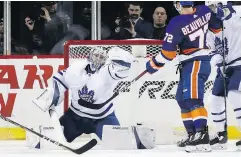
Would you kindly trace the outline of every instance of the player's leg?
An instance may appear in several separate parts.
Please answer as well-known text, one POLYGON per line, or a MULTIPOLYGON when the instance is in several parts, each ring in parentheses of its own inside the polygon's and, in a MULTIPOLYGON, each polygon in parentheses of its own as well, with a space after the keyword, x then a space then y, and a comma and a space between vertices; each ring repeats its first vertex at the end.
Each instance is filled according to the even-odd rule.
POLYGON ((106 117, 100 120, 97 120, 95 126, 96 124, 95 132, 97 136, 101 139, 102 139, 103 127, 105 125, 115 125, 119 126, 120 125, 118 120, 114 112, 113 113, 106 117))
MULTIPOLYGON (((231 73, 228 87, 228 104, 232 104, 234 112, 235 112, 237 123, 239 128, 240 126, 241 128, 241 68, 235 67, 237 68, 228 68, 228 74, 231 73)), ((241 140, 236 143, 236 144, 240 150, 241 148, 241 140)))
POLYGON ((211 148, 209 142, 209 137, 207 125, 207 111, 205 107, 204 106, 203 100, 204 94, 204 89, 205 83, 210 75, 211 69, 209 61, 194 61, 192 62, 186 63, 183 68, 183 73, 186 78, 184 79, 183 94, 185 100, 185 104, 190 111, 189 112, 190 115, 193 120, 194 126, 196 133, 192 136, 191 140, 187 143, 186 147, 186 151, 188 152, 197 151, 207 151, 205 152, 211 151, 211 148))
MULTIPOLYGON (((211 106, 211 114, 213 122, 214 123, 216 127, 217 133, 211 136, 210 137, 210 145, 215 149, 226 149, 227 147, 227 132, 225 128, 226 118, 226 111, 224 101, 224 79, 222 74, 218 73, 215 80, 213 88, 212 93, 209 97, 209 103, 211 106)), ((228 84, 228 79, 226 79, 226 84, 228 84)))
POLYGON ((181 110, 181 115, 183 123, 187 133, 187 137, 186 135, 184 138, 177 142, 177 146, 180 147, 185 147, 187 142, 188 142, 192 134, 193 135, 195 132, 194 125, 190 112, 189 108, 186 107, 185 102, 183 98, 183 80, 181 76, 180 78, 176 94, 176 100, 181 110))
POLYGON ((96 121, 94 125, 95 127, 95 132, 98 137, 102 140, 102 144, 103 148, 112 149, 151 149, 155 147, 155 131, 152 129, 145 126, 140 125, 136 126, 120 126, 119 122, 114 112, 113 113, 102 119, 96 121), (132 142, 135 141, 137 142, 132 142))
POLYGON ((84 133, 84 130, 79 127, 85 128, 82 117, 81 117, 76 114, 69 108, 59 120, 60 120, 60 123, 63 128, 63 132, 67 142, 71 142, 74 141, 75 138, 79 136, 83 133, 84 133))

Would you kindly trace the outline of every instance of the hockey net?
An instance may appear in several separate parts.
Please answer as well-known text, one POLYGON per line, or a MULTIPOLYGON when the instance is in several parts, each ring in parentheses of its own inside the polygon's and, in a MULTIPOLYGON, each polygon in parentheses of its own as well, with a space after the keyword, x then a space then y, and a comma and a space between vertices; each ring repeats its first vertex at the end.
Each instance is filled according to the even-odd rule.
MULTIPOLYGON (((119 47, 137 56, 138 62, 132 66, 131 70, 132 70, 131 76, 129 80, 119 82, 118 86, 116 87, 116 91, 124 87, 128 86, 118 97, 113 100, 116 107, 116 113, 121 125, 126 126, 135 125, 138 123, 154 128, 156 132, 156 144, 171 144, 175 142, 185 135, 178 105, 175 100, 175 94, 177 87, 179 76, 176 72, 176 66, 177 62, 173 62, 155 74, 151 75, 147 74, 134 84, 130 86, 130 81, 144 70, 145 70, 145 64, 149 57, 155 56, 160 52, 162 45, 162 41, 152 40, 136 40, 114 41, 110 40, 102 41, 70 41, 65 44, 65 66, 67 67, 77 60, 88 57, 90 51, 93 47, 100 46, 106 49, 107 51, 111 48, 115 46, 119 47)), ((213 83, 211 80, 206 86, 206 90, 210 89, 213 83)), ((69 104, 69 99, 66 99, 65 104, 65 109, 67 109, 69 104)), ((68 97, 67 93, 66 97, 68 97)))

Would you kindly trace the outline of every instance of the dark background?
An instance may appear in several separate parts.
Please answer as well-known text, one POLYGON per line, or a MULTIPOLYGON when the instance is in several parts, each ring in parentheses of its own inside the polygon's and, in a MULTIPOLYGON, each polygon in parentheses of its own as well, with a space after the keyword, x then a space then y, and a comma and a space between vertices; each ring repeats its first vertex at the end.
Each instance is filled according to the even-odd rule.
MULTIPOLYGON (((11 10, 12 11, 11 15, 12 25, 11 33, 13 38, 17 40, 20 40, 21 32, 24 26, 24 20, 27 15, 31 13, 31 9, 32 9, 35 2, 31 1, 23 2, 19 1, 10 2, 12 7, 11 10)), ((102 21, 112 29, 114 29, 115 24, 114 23, 115 20, 117 16, 123 16, 127 14, 127 10, 126 3, 128 3, 129 2, 118 1, 108 2, 106 1, 101 3, 101 5, 102 21)), ((169 22, 170 18, 178 14, 173 5, 173 2, 168 1, 152 2, 151 1, 145 2, 142 1, 141 3, 143 7, 142 17, 146 20, 152 22, 152 15, 156 7, 161 6, 165 8, 167 12, 169 22)), ((91 7, 91 2, 83 2, 79 1, 75 2, 74 0, 73 5, 73 24, 74 24, 78 23, 81 19, 81 15, 83 8, 87 6, 91 7)), ((204 4, 204 1, 199 1, 194 3, 197 4, 204 4)), ((0 2, 0 7, 3 8, 3 2, 0 2)), ((0 15, 1 16, 3 16, 3 10, 0 15)), ((63 2, 58 2, 61 3, 65 3, 63 2)))

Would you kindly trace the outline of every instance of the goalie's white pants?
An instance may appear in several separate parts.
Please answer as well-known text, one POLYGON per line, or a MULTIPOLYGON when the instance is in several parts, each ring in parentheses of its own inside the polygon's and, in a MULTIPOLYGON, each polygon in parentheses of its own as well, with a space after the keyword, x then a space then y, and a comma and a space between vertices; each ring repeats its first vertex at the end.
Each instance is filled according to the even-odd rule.
MULTIPOLYGON (((225 130, 226 116, 226 112, 225 108, 224 97, 212 95, 211 94, 209 102, 211 105, 211 113, 213 121, 215 124, 217 131, 218 132, 222 132, 225 130)), ((227 107, 231 104, 235 113, 237 122, 240 128, 241 126, 241 92, 236 90, 232 90, 228 92, 227 103, 227 107)))

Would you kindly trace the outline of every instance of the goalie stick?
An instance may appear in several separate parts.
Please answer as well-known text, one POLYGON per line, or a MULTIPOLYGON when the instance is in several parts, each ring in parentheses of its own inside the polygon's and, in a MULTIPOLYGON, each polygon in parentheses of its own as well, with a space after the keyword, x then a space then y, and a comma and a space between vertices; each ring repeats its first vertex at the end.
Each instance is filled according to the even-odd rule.
POLYGON ((77 149, 74 149, 67 146, 52 139, 37 132, 24 126, 1 115, 0 114, 0 118, 3 119, 3 120, 8 122, 19 127, 28 131, 40 137, 41 138, 42 138, 56 145, 66 149, 76 154, 82 154, 94 147, 97 143, 97 140, 95 139, 90 140, 90 141, 81 147, 77 149))

